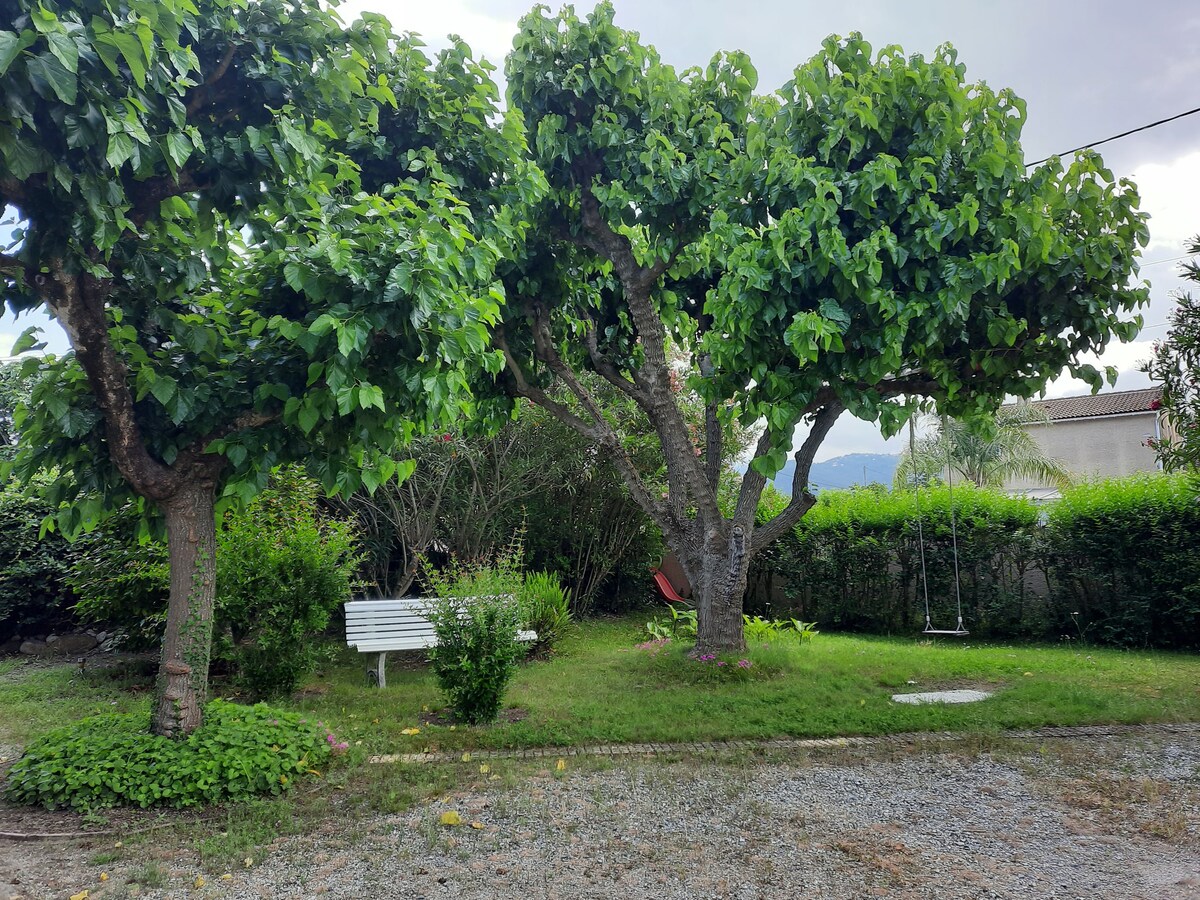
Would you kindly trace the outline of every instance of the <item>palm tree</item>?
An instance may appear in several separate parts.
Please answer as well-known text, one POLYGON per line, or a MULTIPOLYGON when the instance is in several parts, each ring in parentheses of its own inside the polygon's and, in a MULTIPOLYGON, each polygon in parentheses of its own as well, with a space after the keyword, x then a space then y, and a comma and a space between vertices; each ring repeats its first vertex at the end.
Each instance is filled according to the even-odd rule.
POLYGON ((932 416, 926 418, 927 434, 910 442, 910 449, 903 453, 895 475, 895 485, 907 485, 916 477, 923 481, 941 475, 948 466, 957 474, 971 481, 978 487, 1001 487, 1012 478, 1030 478, 1050 484, 1061 490, 1071 484, 1072 476, 1059 460, 1047 455, 1023 426, 1049 422, 1049 417, 1043 410, 1026 403, 1019 403, 1000 410, 991 422, 979 424, 932 416))

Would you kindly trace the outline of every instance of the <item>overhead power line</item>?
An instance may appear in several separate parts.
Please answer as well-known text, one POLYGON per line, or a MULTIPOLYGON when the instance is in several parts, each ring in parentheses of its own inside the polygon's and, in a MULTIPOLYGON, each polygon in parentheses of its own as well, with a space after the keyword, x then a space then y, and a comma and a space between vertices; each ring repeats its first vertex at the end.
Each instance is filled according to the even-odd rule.
POLYGON ((1140 132, 1145 131, 1200 112, 1200 106, 1193 109, 1132 129, 1123 132, 1103 139, 1085 144, 1067 151, 1026 164, 1026 168, 1042 164, 1056 156, 1063 157, 1081 150, 1092 148, 1140 132))

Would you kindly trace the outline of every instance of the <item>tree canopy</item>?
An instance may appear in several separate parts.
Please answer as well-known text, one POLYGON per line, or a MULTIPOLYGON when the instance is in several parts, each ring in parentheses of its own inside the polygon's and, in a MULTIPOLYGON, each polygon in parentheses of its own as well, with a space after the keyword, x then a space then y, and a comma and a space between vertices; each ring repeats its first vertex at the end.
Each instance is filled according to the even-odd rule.
MULTIPOLYGON (((3 295, 14 310, 45 306, 67 331, 73 353, 25 363, 42 376, 16 419, 25 441, 15 469, 23 477, 53 465, 61 474, 50 491, 64 528, 74 533, 132 496, 166 519, 172 554, 172 611, 162 665, 191 683, 169 689, 161 677, 158 729, 169 731, 172 706, 189 709, 182 728, 195 727, 206 678, 211 607, 213 498, 248 500, 280 461, 302 459, 330 492, 374 487, 398 473, 388 450, 423 428, 486 414, 464 389, 478 371, 498 371, 503 360, 487 343, 503 297, 494 268, 520 242, 519 199, 538 191, 541 179, 520 158, 521 132, 497 113, 497 89, 461 43, 430 61, 415 40, 396 37, 378 15, 346 27, 315 0, 87 0, 68 3, 9 0, 11 30, 0 30, 0 202, 21 220, 15 244, 0 256, 3 295), (179 629, 199 621, 191 638, 179 629)), ((35 345, 27 333, 16 352, 35 345)))
POLYGON ((550 187, 535 215, 539 243, 505 274, 508 299, 498 337, 513 390, 555 410, 543 387, 553 377, 570 385, 585 413, 558 408, 558 415, 618 452, 627 437, 611 424, 577 375, 592 368, 638 403, 661 444, 669 472, 667 492, 653 491, 630 461, 623 468, 633 494, 662 527, 699 593, 701 646, 734 646, 746 558, 792 525, 812 503, 806 478, 816 448, 843 409, 895 432, 925 396, 950 416, 993 411, 1007 394, 1030 396, 1063 368, 1098 385, 1103 376, 1080 358, 1137 332, 1131 313, 1147 296, 1132 280, 1147 233, 1134 185, 1115 178, 1092 152, 1027 170, 1019 140, 1026 107, 1012 92, 969 81, 953 47, 941 46, 929 59, 889 46, 876 53, 860 35, 831 39, 774 94, 757 94, 757 74, 745 53, 720 53, 705 67, 677 71, 616 22, 607 2, 586 17, 539 8, 523 19, 507 67, 511 106, 523 112, 533 154, 550 187), (729 417, 766 422, 731 518, 719 515, 715 494, 721 447, 715 427, 693 443, 671 394, 666 345, 682 347, 690 360, 682 372, 709 403, 710 422, 729 417), (799 422, 810 428, 799 450, 791 503, 781 516, 754 531, 754 510, 767 477, 783 467, 799 422))

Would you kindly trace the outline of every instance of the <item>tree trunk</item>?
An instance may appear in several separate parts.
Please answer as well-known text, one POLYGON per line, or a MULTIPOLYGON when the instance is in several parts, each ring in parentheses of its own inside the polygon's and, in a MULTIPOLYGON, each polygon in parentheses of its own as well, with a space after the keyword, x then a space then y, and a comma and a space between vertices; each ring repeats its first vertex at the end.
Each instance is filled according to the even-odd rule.
POLYGON ((693 599, 698 609, 698 633, 695 651, 696 655, 726 652, 742 652, 745 648, 743 617, 743 605, 751 556, 748 537, 741 526, 735 525, 719 531, 714 528, 705 544, 705 551, 698 563, 699 572, 687 572, 693 587, 693 599))
POLYGON ((174 495, 159 504, 167 524, 170 571, 170 598, 159 668, 151 729, 153 733, 170 737, 183 737, 201 724, 203 706, 206 700, 215 596, 215 484, 201 481, 188 483, 174 495))

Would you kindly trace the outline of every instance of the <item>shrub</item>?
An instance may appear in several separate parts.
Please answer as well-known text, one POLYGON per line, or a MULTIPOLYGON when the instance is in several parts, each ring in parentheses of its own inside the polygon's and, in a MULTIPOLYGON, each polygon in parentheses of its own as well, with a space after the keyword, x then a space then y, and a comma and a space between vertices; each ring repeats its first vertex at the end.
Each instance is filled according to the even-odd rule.
POLYGON ((526 574, 517 594, 523 628, 537 632, 535 651, 549 650, 563 638, 572 624, 568 598, 557 573, 540 572, 526 574))
MULTIPOLYGON (((319 515, 316 483, 294 470, 281 469, 273 473, 271 486, 244 509, 227 513, 220 523, 217 538, 217 587, 213 658, 229 666, 238 682, 258 697, 290 692, 318 658, 314 638, 324 632, 335 609, 349 598, 359 561, 356 533, 350 521, 319 515)), ((71 582, 80 596, 76 612, 87 620, 110 623, 125 629, 135 645, 152 646, 160 640, 169 588, 166 546, 162 542, 137 540, 138 513, 131 506, 84 540, 71 582)))
POLYGON ((277 473, 271 490, 258 497, 244 512, 228 514, 218 538, 218 623, 233 641, 217 655, 231 660, 239 682, 256 696, 271 696, 293 691, 300 679, 314 667, 318 657, 314 638, 326 631, 332 612, 350 597, 353 577, 360 563, 355 529, 349 521, 318 517, 315 482, 292 471, 277 473))
POLYGON ((296 779, 315 773, 331 755, 347 747, 318 723, 294 713, 279 711, 261 704, 249 708, 215 699, 206 707, 203 724, 182 742, 151 734, 147 715, 106 715, 90 717, 47 733, 30 746, 8 773, 5 798, 16 803, 85 810, 120 805, 186 807, 265 794, 279 794, 289 789, 296 779))
POLYGON ((138 537, 139 511, 130 504, 102 523, 92 532, 81 537, 76 544, 77 550, 68 582, 78 597, 74 612, 81 621, 116 626, 124 632, 124 648, 138 650, 159 646, 165 622, 169 585, 169 567, 166 543, 138 537))
POLYGON ((1068 490, 1049 511, 1047 528, 1048 566, 1054 591, 1054 625, 1062 632, 1081 634, 1107 644, 1200 650, 1200 477, 1147 475, 1081 484, 1068 490))
POLYGON ((50 510, 44 501, 22 492, 11 482, 0 490, 0 642, 13 634, 28 634, 55 626, 70 619, 70 608, 74 599, 68 581, 74 552, 70 544, 58 534, 51 533, 39 538, 41 523, 50 510))
POLYGON ((426 612, 434 627, 438 643, 428 651, 428 657, 441 688, 458 718, 472 724, 491 722, 498 716, 504 692, 521 656, 527 651, 517 642, 519 619, 518 607, 512 595, 482 594, 468 601, 460 597, 449 596, 430 599, 426 612))

